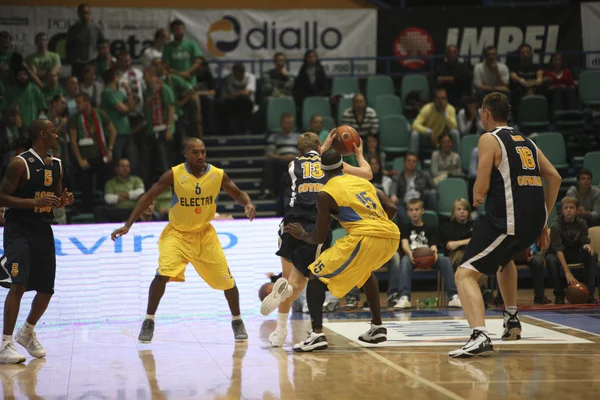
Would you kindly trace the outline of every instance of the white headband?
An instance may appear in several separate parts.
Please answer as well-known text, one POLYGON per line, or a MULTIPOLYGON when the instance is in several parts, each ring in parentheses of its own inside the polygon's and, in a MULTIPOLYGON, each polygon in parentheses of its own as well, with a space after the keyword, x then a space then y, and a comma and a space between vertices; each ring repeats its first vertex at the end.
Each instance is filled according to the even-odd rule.
POLYGON ((343 158, 341 155, 340 158, 339 162, 336 163, 331 165, 323 165, 322 164, 321 169, 326 171, 338 169, 338 168, 342 167, 343 163, 343 158))

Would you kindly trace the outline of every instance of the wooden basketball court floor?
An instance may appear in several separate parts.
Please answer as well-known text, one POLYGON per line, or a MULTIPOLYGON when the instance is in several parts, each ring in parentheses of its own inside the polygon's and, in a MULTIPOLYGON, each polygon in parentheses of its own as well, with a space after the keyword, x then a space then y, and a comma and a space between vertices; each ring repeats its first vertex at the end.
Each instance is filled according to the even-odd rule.
MULTIPOLYGON (((290 350, 293 344, 305 338, 309 323, 308 315, 296 314, 290 323, 287 342, 282 350, 268 347, 268 335, 275 326, 276 314, 264 318, 257 313, 244 316, 250 340, 244 343, 234 343, 229 318, 220 315, 183 319, 157 318, 154 342, 148 345, 137 343, 140 321, 130 322, 38 327, 38 337, 49 355, 44 359, 28 359, 23 365, 0 365, 3 399, 116 399, 120 400, 169 399, 443 399, 459 400, 600 398, 600 309, 578 310, 520 311, 524 328, 522 341, 496 345, 497 353, 490 357, 465 360, 449 360, 446 352, 464 344, 469 334, 462 311, 427 310, 384 313, 390 340, 384 345, 364 347, 356 340, 359 333, 368 330, 369 313, 365 312, 339 312, 326 315, 325 326, 330 348, 323 352, 298 354, 290 350)), ((501 311, 487 310, 487 326, 495 340, 501 333, 501 311)))

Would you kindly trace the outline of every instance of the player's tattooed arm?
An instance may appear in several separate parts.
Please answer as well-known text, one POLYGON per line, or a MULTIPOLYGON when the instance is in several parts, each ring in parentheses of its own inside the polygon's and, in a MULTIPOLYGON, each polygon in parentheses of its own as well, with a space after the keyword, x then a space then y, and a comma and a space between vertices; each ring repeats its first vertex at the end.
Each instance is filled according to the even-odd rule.
POLYGON ((235 183, 234 183, 224 171, 222 181, 222 186, 223 190, 239 204, 245 208, 245 213, 251 222, 255 218, 256 212, 255 206, 253 205, 249 196, 247 193, 239 189, 235 183))
POLYGON ((27 175, 27 166, 21 158, 16 157, 9 163, 4 177, 0 185, 0 207, 16 208, 23 209, 39 207, 58 207, 60 203, 60 198, 54 195, 50 195, 36 199, 28 198, 22 198, 14 196, 14 194, 26 179, 27 175))
POLYGON ((337 214, 339 209, 333 198, 325 192, 321 191, 318 195, 317 202, 318 215, 315 227, 311 232, 306 232, 301 225, 297 223, 293 223, 286 225, 284 231, 299 239, 311 244, 320 244, 324 242, 329 231, 330 219, 331 214, 337 214))

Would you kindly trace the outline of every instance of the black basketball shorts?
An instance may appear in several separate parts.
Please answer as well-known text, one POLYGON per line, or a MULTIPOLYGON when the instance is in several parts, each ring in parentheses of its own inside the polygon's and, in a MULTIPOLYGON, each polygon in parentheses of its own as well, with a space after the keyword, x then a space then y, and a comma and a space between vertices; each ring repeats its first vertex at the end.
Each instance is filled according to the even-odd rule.
POLYGON ((0 286, 10 288, 11 284, 16 283, 25 285, 27 291, 35 290, 40 293, 53 294, 56 270, 56 260, 54 238, 51 226, 46 223, 34 223, 22 222, 18 223, 8 222, 4 229, 4 254, 0 259, 0 286))
POLYGON ((280 225, 279 236, 279 249, 275 254, 289 261, 307 278, 311 275, 308 268, 322 252, 331 246, 332 236, 329 230, 324 243, 316 245, 307 243, 294 237, 288 233, 284 233, 284 226, 291 223, 298 223, 303 227, 305 231, 310 232, 315 228, 315 219, 296 214, 286 215, 280 225))
POLYGON ((543 227, 539 227, 539 229, 531 229, 527 234, 508 235, 498 230, 487 217, 479 224, 466 248, 460 267, 471 269, 486 274, 492 274, 497 272, 499 268, 504 268, 508 263, 538 240, 543 227))

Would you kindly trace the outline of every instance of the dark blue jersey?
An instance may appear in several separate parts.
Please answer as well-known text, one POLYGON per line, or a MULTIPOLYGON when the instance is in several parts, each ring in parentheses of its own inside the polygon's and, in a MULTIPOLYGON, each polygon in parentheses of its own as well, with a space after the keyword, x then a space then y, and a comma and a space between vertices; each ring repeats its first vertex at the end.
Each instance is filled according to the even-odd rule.
POLYGON ((490 219, 494 226, 506 234, 519 236, 528 232, 539 230, 545 225, 547 217, 544 193, 538 160, 538 150, 535 144, 523 135, 508 127, 500 127, 487 134, 494 136, 499 142, 502 153, 502 159, 498 168, 493 167, 488 194, 485 205, 486 217, 490 219))
POLYGON ((317 195, 325 183, 325 174, 321 167, 321 156, 315 151, 309 151, 304 156, 296 158, 290 162, 289 171, 289 177, 291 181, 291 185, 287 188, 284 199, 286 209, 286 213, 290 211, 297 212, 308 212, 316 216, 317 211, 316 209, 317 195))

